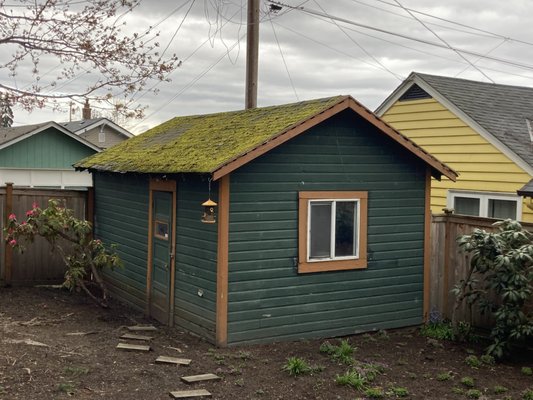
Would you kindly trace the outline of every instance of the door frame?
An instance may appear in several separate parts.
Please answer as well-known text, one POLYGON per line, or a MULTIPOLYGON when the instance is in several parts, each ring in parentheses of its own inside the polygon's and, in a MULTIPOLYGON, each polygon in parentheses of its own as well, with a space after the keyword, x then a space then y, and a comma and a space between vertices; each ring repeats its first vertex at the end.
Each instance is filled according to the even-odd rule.
POLYGON ((176 249, 176 225, 177 217, 176 180, 163 180, 155 178, 151 178, 149 184, 148 228, 147 274, 146 279, 146 303, 145 314, 150 316, 151 302, 152 274, 153 240, 154 233, 153 204, 153 192, 156 191, 170 192, 172 195, 172 216, 171 220, 172 226, 171 242, 170 267, 169 302, 169 311, 168 326, 174 326, 174 301, 175 279, 176 249))

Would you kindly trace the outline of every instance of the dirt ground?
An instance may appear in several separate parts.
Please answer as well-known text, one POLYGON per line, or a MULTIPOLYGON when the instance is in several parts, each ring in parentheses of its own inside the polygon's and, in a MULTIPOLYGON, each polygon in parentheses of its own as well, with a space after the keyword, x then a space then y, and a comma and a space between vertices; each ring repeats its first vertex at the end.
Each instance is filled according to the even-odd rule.
MULTIPOLYGON (((113 302, 110 310, 99 309, 83 296, 56 289, 16 288, 0 288, 0 399, 168 399, 170 391, 204 388, 210 391, 215 399, 368 399, 363 391, 337 384, 334 377, 344 374, 349 368, 319 350, 323 340, 234 347, 216 350, 211 344, 181 331, 158 325, 123 305, 113 302), (126 333, 126 326, 153 323, 159 328, 156 332, 144 333, 155 337, 150 341, 151 351, 147 353, 128 352, 116 349, 121 334, 126 333), (282 370, 288 357, 304 358, 311 366, 318 367, 314 373, 294 377, 282 370), (180 376, 213 373, 222 377, 220 381, 187 385, 180 380, 180 376), (189 366, 162 365, 153 363, 158 355, 193 359, 189 366), (85 335, 68 335, 77 332, 89 333, 85 335)), ((400 330, 361 335, 346 338, 356 349, 352 357, 362 365, 372 365, 380 371, 369 387, 380 387, 385 394, 383 398, 399 398, 407 389, 409 399, 466 399, 468 389, 460 380, 465 377, 473 378, 474 386, 484 399, 522 399, 524 389, 533 388, 533 378, 522 371, 522 367, 533 367, 533 355, 524 353, 519 360, 473 368, 464 361, 468 355, 481 354, 481 348, 431 340, 420 336, 417 327, 400 330), (505 387, 507 391, 496 395, 495 386, 505 387)), ((341 339, 331 339, 330 344, 339 344, 341 339)))

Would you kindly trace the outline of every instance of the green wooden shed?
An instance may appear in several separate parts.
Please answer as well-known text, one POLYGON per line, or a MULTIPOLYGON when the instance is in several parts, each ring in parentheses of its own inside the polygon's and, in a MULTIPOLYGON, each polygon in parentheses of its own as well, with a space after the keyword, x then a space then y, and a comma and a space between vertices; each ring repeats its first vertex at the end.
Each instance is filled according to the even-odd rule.
POLYGON ((77 164, 77 168, 93 171, 95 192, 95 235, 105 241, 117 243, 126 268, 105 274, 113 294, 160 321, 193 332, 218 345, 339 336, 366 331, 420 324, 427 310, 429 273, 430 177, 456 179, 456 173, 396 131, 348 95, 277 106, 206 115, 178 117, 77 164), (216 202, 214 223, 202 222, 203 204, 209 197, 216 202))

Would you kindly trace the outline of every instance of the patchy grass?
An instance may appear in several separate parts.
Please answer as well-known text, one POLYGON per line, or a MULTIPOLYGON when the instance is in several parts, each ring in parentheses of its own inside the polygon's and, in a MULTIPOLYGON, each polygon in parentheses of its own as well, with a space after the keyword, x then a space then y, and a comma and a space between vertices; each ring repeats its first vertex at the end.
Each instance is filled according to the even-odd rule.
POLYGON ((340 345, 333 345, 327 341, 323 343, 320 347, 320 351, 329 355, 333 361, 338 361, 347 365, 351 365, 353 362, 353 354, 357 348, 351 346, 347 340, 342 340, 340 345))

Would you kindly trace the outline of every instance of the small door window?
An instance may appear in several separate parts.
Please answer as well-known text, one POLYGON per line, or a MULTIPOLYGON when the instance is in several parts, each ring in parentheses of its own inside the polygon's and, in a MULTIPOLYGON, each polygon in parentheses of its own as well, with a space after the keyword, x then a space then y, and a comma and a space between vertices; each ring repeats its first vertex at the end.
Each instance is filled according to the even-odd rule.
POLYGON ((155 222, 154 236, 160 239, 167 240, 168 240, 169 233, 169 229, 168 222, 157 220, 155 222))

